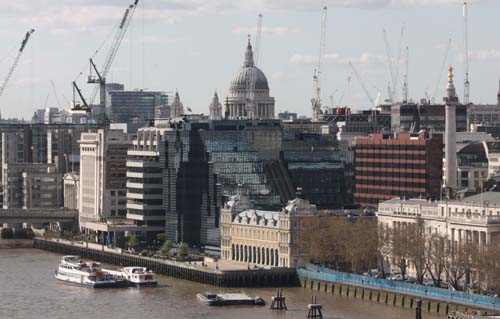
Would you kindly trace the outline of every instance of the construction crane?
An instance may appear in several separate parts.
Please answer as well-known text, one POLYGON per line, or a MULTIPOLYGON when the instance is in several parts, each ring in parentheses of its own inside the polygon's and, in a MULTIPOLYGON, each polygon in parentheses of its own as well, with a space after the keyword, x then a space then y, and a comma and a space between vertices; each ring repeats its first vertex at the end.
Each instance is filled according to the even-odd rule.
POLYGON ((36 30, 32 29, 27 32, 26 33, 19 50, 14 60, 14 61, 9 70, 6 77, 5 77, 4 81, 0 87, 0 97, 2 96, 7 85, 11 77, 19 62, 25 48, 31 36, 35 31, 36 30))
POLYGON ((61 106, 61 105, 57 92, 54 82, 51 79, 50 81, 51 85, 58 104, 59 109, 63 108, 61 106))
POLYGON ((464 94, 464 104, 469 104, 470 100, 470 93, 469 70, 469 60, 468 37, 468 9, 467 2, 464 2, 463 5, 464 30, 464 39, 465 61, 465 69, 464 94))
POLYGON ((395 78, 395 74, 393 68, 392 60, 393 60, 392 56, 392 52, 388 38, 387 33, 387 32, 384 28, 383 31, 384 39, 386 51, 386 57, 389 69, 390 77, 389 89, 389 100, 392 104, 394 101, 394 96, 391 85, 393 82, 395 78))
POLYGON ((389 87, 390 87, 389 99, 391 103, 396 102, 397 98, 397 86, 399 75, 399 67, 401 60, 402 47, 404 40, 405 25, 403 24, 401 27, 397 58, 394 64, 392 52, 386 29, 383 29, 384 41, 385 42, 386 56, 389 69, 390 77, 390 83, 389 87))
POLYGON ((73 103, 74 105, 73 110, 84 110, 88 113, 90 113, 90 109, 88 104, 85 99, 81 91, 76 82, 77 81, 73 81, 72 83, 73 87, 73 103), (76 103, 76 94, 78 94, 83 105, 81 105, 76 103))
POLYGON ((327 7, 324 5, 322 13, 320 43, 317 68, 316 69, 313 76, 313 85, 314 95, 311 100, 313 112, 313 120, 317 121, 322 113, 321 106, 321 87, 320 83, 321 71, 321 66, 324 53, 325 49, 326 39, 326 33, 327 11, 327 7))
POLYGON ((403 86, 402 90, 403 96, 403 103, 407 103, 408 101, 408 94, 409 96, 408 87, 408 76, 409 54, 409 50, 408 46, 406 46, 405 51, 405 56, 404 60, 405 64, 405 71, 403 79, 403 86))
MULTIPOLYGON (((259 58, 260 50, 261 35, 262 25, 262 14, 258 14, 258 24, 256 32, 256 36, 255 47, 253 54, 254 59, 253 60, 253 66, 250 66, 249 79, 247 79, 247 93, 245 109, 246 109, 247 117, 254 118, 255 114, 255 107, 254 103, 255 99, 255 86, 257 78, 257 67, 259 58)), ((250 34, 249 36, 249 44, 250 42, 250 34)))
POLYGON ((349 62, 349 65, 352 70, 353 73, 359 82, 366 96, 370 102, 371 106, 373 107, 375 106, 374 101, 374 100, 370 94, 364 82, 357 71, 352 63, 353 62, 349 62))
POLYGON ((104 111, 106 108, 106 78, 124 37, 138 5, 139 0, 135 0, 134 3, 127 7, 116 32, 108 54, 100 72, 98 69, 92 58, 90 58, 90 74, 87 83, 94 84, 100 84, 96 86, 93 91, 90 100, 90 105, 93 105, 98 89, 100 92, 100 104, 104 111), (95 75, 92 73, 95 72, 95 75))
POLYGON ((392 89, 393 93, 393 96, 396 101, 397 97, 397 84, 399 81, 399 70, 401 59, 403 45, 404 39, 405 26, 404 23, 401 27, 399 43, 398 48, 398 54, 396 62, 395 73, 395 77, 393 80, 393 85, 392 89))
POLYGON ((338 101, 337 105, 340 107, 342 106, 342 103, 344 98, 348 91, 349 90, 352 77, 352 74, 349 74, 347 78, 347 81, 344 89, 338 101))
POLYGON ((446 63, 451 45, 452 43, 452 39, 450 38, 445 48, 445 52, 444 53, 442 62, 437 79, 435 87, 431 101, 433 102, 431 103, 435 103, 436 98, 440 85, 444 70, 445 70, 446 63))

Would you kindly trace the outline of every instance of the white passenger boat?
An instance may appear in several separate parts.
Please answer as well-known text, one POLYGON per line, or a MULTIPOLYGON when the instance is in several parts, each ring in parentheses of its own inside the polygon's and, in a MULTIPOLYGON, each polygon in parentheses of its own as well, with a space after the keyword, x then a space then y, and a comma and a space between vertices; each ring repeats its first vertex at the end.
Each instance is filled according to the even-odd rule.
POLYGON ((81 259, 77 256, 63 256, 58 268, 55 273, 55 278, 65 283, 73 284, 96 288, 117 287, 117 282, 113 275, 107 273, 100 269, 99 264, 91 262, 86 263, 81 261, 81 259))
POLYGON ((144 267, 126 267, 117 270, 113 270, 107 269, 104 271, 115 276, 118 278, 123 278, 133 285, 140 286, 157 286, 157 280, 156 275, 153 271, 148 269, 144 267))

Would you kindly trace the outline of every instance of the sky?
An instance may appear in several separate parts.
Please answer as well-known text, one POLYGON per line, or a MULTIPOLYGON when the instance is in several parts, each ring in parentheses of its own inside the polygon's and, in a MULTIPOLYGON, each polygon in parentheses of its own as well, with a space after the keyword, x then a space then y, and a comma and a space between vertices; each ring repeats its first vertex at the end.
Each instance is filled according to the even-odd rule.
MULTIPOLYGON (((183 104, 197 113, 206 113, 215 90, 221 98, 226 96, 230 81, 242 66, 248 33, 254 38, 259 13, 263 13, 263 23, 259 65, 268 78, 271 95, 276 98, 276 111, 286 110, 311 116, 312 79, 319 55, 322 8, 328 6, 325 46, 321 75, 322 100, 324 105, 350 105, 354 110, 367 108, 380 91, 382 99, 386 98, 390 74, 383 32, 385 28, 391 51, 393 70, 399 69, 395 96, 400 96, 405 69, 404 48, 408 46, 408 72, 409 96, 416 102, 427 95, 441 101, 446 83, 446 69, 441 73, 443 62, 455 68, 455 84, 459 97, 463 99, 464 55, 462 1, 450 0, 140 0, 137 10, 108 75, 108 82, 121 82, 128 89, 145 89, 171 92, 178 90, 183 104), (444 59, 448 39, 452 39, 448 57, 444 59), (349 60, 357 71, 360 80, 351 72, 349 60), (403 42, 399 37, 404 24, 403 42), (369 93, 362 89, 361 81, 369 93)), ((112 33, 131 0, 0 0, 0 82, 6 76, 26 31, 32 28, 36 30, 0 100, 0 111, 3 118, 20 117, 30 119, 35 109, 47 107, 67 107, 72 99, 71 81, 76 80, 86 97, 90 97, 93 86, 86 83, 89 67, 88 59, 94 55, 98 68, 102 66, 108 51, 112 33)), ((496 103, 500 74, 500 0, 469 0, 470 97, 473 103, 496 103)))

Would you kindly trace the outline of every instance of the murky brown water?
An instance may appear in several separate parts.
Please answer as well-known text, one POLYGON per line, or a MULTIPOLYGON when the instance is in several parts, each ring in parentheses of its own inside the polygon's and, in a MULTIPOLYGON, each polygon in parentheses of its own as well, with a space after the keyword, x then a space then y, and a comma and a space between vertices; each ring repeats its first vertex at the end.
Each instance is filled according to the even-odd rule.
MULTIPOLYGON (((289 311, 279 314, 271 312, 268 307, 209 307, 199 303, 196 298, 196 294, 203 291, 220 291, 217 288, 159 276, 160 286, 155 288, 93 289, 62 284, 54 279, 53 274, 60 260, 60 255, 30 249, 0 250, 0 318, 37 318, 63 319, 72 318, 107 318, 133 319, 146 318, 150 319, 179 318, 216 318, 225 319, 276 318, 285 319, 306 317, 306 306, 310 299, 311 292, 302 288, 289 288, 284 290, 289 311)), ((318 302, 323 304, 325 318, 343 318, 392 319, 415 318, 414 311, 397 307, 381 305, 352 298, 335 296, 319 292, 317 296, 318 302)), ((263 297, 267 302, 275 291, 274 289, 243 289, 246 293, 263 297)), ((443 318, 424 314, 424 318, 443 318)), ((227 289, 222 291, 236 291, 227 289)))

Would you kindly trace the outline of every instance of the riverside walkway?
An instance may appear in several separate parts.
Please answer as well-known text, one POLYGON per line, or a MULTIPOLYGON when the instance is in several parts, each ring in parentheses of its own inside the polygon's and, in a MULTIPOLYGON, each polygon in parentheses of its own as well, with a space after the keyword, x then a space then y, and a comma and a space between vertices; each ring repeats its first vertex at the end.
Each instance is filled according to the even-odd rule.
POLYGON ((181 279, 222 287, 275 287, 296 286, 300 285, 295 268, 249 268, 245 265, 235 264, 231 262, 207 260, 207 262, 181 262, 173 260, 140 256, 128 253, 124 250, 119 248, 112 248, 96 244, 81 242, 73 242, 55 239, 34 238, 33 247, 65 255, 77 255, 87 259, 119 266, 140 266, 149 268, 159 274, 181 279))

